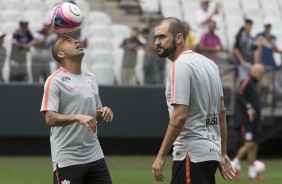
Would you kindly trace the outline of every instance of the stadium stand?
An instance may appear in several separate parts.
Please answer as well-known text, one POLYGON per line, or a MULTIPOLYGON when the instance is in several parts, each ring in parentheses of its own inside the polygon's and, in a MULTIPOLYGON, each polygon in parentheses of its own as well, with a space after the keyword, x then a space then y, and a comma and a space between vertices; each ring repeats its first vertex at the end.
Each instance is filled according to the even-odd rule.
MULTIPOLYGON (((122 52, 119 47, 122 40, 128 36, 132 26, 136 25, 140 28, 149 27, 155 23, 149 20, 158 20, 162 17, 175 16, 182 20, 189 22, 192 28, 192 33, 197 36, 197 24, 195 20, 195 12, 199 7, 199 1, 175 0, 174 1, 168 0, 108 0, 106 1, 77 0, 75 1, 85 15, 85 19, 82 32, 84 38, 88 36, 88 47, 85 51, 90 53, 99 48, 108 49, 114 59, 114 64, 115 82, 119 82, 118 70, 120 61, 122 56, 122 52), (131 12, 131 8, 137 10, 131 12)), ((217 23, 217 28, 216 33, 220 38, 225 49, 229 51, 234 43, 235 36, 239 29, 243 24, 244 18, 250 18, 254 19, 253 34, 254 35, 263 30, 262 19, 265 17, 271 17, 274 22, 272 32, 277 36, 278 40, 282 40, 282 21, 281 16, 282 4, 282 0, 274 0, 270 4, 268 0, 214 0, 210 2, 211 9, 215 6, 219 5, 220 9, 219 14, 213 18, 217 23)), ((9 35, 5 40, 7 47, 11 42, 11 35, 18 26, 18 21, 23 18, 30 22, 29 28, 33 31, 38 30, 43 22, 49 17, 50 12, 53 8, 61 0, 0 0, 1 4, 0 21, 1 19, 0 29, 5 31, 9 35)), ((138 65, 138 72, 142 72, 141 65, 138 65)), ((280 56, 275 55, 280 63, 280 56)), ((276 44, 281 47, 282 41, 276 44)))

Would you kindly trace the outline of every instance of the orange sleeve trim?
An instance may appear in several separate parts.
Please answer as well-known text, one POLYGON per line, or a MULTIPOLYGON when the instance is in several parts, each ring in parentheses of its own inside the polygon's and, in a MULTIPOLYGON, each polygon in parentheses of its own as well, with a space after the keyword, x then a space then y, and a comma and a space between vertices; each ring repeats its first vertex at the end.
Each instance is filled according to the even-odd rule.
POLYGON ((178 56, 174 61, 174 62, 178 60, 177 59, 181 56, 179 55, 186 54, 190 54, 195 53, 193 51, 189 50, 187 51, 185 51, 179 54, 178 56))
POLYGON ((250 77, 247 77, 242 83, 242 85, 240 87, 240 92, 239 90, 240 94, 242 94, 247 84, 250 79, 250 77))
POLYGON ((185 162, 186 172, 186 184, 191 184, 190 168, 190 158, 187 152, 185 161, 186 163, 185 162))
POLYGON ((62 71, 61 68, 59 69, 54 73, 51 75, 47 82, 46 91, 44 103, 44 109, 45 111, 48 107, 49 97, 50 87, 52 79, 62 71))

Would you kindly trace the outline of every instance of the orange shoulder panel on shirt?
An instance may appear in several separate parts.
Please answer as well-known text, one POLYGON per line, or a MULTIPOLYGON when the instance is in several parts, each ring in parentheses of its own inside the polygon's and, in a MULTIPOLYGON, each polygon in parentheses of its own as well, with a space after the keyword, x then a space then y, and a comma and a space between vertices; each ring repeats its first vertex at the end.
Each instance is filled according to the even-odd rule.
POLYGON ((44 105, 44 110, 46 110, 48 106, 49 94, 51 82, 53 78, 61 72, 63 71, 61 68, 59 69, 51 75, 47 81, 45 82, 47 82, 46 87, 46 91, 44 92, 46 92, 45 96, 44 105))

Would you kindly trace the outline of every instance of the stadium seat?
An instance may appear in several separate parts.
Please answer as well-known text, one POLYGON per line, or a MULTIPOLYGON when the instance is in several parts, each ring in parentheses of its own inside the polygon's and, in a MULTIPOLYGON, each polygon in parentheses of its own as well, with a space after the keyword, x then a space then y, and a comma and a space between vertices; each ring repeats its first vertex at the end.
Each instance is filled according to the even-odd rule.
POLYGON ((122 63, 124 52, 124 50, 120 48, 117 48, 113 50, 114 60, 113 68, 115 77, 118 84, 122 83, 121 82, 121 77, 120 75, 121 71, 122 63))
POLYGON ((163 16, 163 17, 167 18, 165 17, 175 17, 179 19, 179 20, 183 20, 183 17, 182 17, 180 5, 178 1, 173 1, 161 0, 161 12, 163 16))
POLYGON ((89 37, 88 40, 88 47, 91 49, 97 50, 98 49, 112 50, 112 43, 110 39, 109 38, 101 37, 89 37))
POLYGON ((112 37, 116 37, 125 38, 129 37, 131 30, 131 28, 129 26, 120 24, 113 24, 111 27, 111 29, 112 37))
POLYGON ((2 9, 11 10, 20 11, 21 13, 23 5, 22 0, 2 0, 1 4, 2 8, 2 9))
POLYGON ((76 4, 83 13, 84 15, 88 14, 88 13, 90 10, 90 5, 88 1, 80 0, 78 0, 74 2, 76 3, 76 4))
POLYGON ((224 8, 229 7, 239 8, 240 7, 240 3, 239 0, 230 0, 232 1, 228 0, 221 0, 221 2, 224 7, 224 8))
POLYGON ((37 23, 43 23, 43 20, 47 18, 44 17, 44 13, 43 15, 42 11, 38 10, 25 10, 24 12, 23 10, 23 15, 24 19, 28 21, 30 23, 36 22, 37 23))
POLYGON ((123 42, 125 38, 123 37, 114 37, 111 39, 112 45, 112 46, 115 50, 115 48, 119 48, 120 46, 123 42))
POLYGON ((57 4, 61 2, 60 0, 45 0, 44 2, 46 9, 46 10, 44 11, 49 12, 50 15, 53 9, 57 4))
POLYGON ((114 62, 112 52, 108 50, 102 49, 100 50, 91 50, 90 57, 91 55, 91 59, 90 63, 92 64, 93 63, 99 63, 112 65, 114 62))
POLYGON ((2 10, 2 22, 10 22, 17 23, 22 19, 22 15, 21 11, 19 11, 12 9, 4 9, 6 10, 2 10))
POLYGON ((241 4, 243 8, 250 9, 260 9, 259 5, 259 1, 257 0, 252 0, 244 1, 246 0, 241 0, 241 4))
POLYGON ((111 65, 98 63, 94 63, 90 65, 90 71, 94 73, 96 75, 97 79, 99 85, 113 85, 115 81, 115 79, 113 71, 113 67, 111 65))
POLYGON ((141 9, 143 13, 145 12, 154 13, 158 13, 160 11, 159 6, 160 8, 159 0, 139 0, 139 2, 141 9))
POLYGON ((42 29, 43 25, 41 22, 30 22, 29 25, 29 29, 33 32, 38 31, 42 29))
POLYGON ((24 10, 34 10, 43 11, 47 8, 44 6, 41 5, 45 5, 44 4, 43 0, 23 0, 24 8, 24 10))
POLYGON ((144 73, 143 69, 144 57, 144 53, 145 55, 144 49, 139 49, 137 53, 137 59, 135 68, 136 76, 138 83, 142 85, 143 83, 144 85, 144 73))
POLYGON ((111 38, 111 32, 108 26, 98 25, 89 25, 89 31, 88 36, 97 37, 102 37, 111 38))
POLYGON ((4 30, 6 34, 13 34, 15 30, 19 27, 19 24, 16 22, 4 22, 1 27, 2 29, 3 30, 4 30))
POLYGON ((111 24, 111 17, 107 14, 103 12, 96 11, 92 11, 88 13, 86 17, 87 21, 88 24, 93 25, 99 25, 110 26, 111 24))
POLYGON ((264 7, 268 9, 279 8, 278 1, 271 1, 271 4, 269 0, 260 0, 261 6, 263 9, 264 7))
POLYGON ((281 14, 278 6, 272 7, 262 6, 263 13, 264 17, 274 17, 281 18, 281 14))

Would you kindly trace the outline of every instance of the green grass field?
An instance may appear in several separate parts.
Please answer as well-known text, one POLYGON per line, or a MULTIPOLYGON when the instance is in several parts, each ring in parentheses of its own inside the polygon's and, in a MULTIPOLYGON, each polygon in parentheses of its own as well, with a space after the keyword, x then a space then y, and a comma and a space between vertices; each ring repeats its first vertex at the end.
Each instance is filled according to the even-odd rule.
MULTIPOLYGON (((47 157, 0 157, 0 184, 52 184, 52 173, 51 162, 50 157, 46 156, 47 157)), ((114 184, 154 184, 159 183, 154 181, 151 172, 151 165, 154 159, 154 156, 107 156, 106 159, 111 173, 112 179, 114 184)), ((277 184, 282 183, 282 160, 263 160, 266 165, 266 171, 263 176, 264 176, 264 180, 257 183, 268 184, 277 184)), ((220 184, 227 183, 250 184, 255 183, 247 178, 247 166, 245 162, 242 162, 242 169, 241 180, 237 181, 225 181, 217 174, 217 183, 220 184)), ((172 158, 168 157, 164 172, 166 178, 164 183, 169 184, 170 179, 171 163, 171 159, 172 158)))

